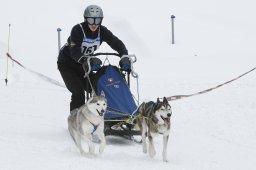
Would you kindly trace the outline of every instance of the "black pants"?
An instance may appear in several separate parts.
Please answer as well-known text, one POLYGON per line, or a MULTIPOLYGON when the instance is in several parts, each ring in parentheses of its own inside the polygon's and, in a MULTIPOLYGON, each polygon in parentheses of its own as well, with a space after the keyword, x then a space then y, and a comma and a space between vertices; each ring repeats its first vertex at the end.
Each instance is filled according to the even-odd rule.
POLYGON ((85 103, 85 91, 91 92, 91 89, 89 85, 88 80, 87 78, 84 78, 84 72, 82 67, 81 64, 72 62, 68 63, 59 63, 58 61, 58 68, 66 86, 71 93, 72 93, 71 98, 70 107, 70 111, 81 106, 85 103))

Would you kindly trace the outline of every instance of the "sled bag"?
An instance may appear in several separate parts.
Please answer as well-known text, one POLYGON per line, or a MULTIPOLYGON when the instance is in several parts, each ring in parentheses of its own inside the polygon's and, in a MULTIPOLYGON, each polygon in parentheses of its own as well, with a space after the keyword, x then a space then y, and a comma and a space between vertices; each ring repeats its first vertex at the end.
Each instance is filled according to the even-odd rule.
POLYGON ((134 100, 130 90, 125 80, 119 71, 117 67, 109 65, 110 66, 105 66, 101 68, 98 72, 97 80, 96 84, 97 94, 101 94, 101 91, 104 91, 106 99, 107 99, 108 111, 105 115, 105 119, 111 119, 115 118, 126 117, 126 116, 121 114, 127 114, 131 115, 137 108, 137 107, 134 100))

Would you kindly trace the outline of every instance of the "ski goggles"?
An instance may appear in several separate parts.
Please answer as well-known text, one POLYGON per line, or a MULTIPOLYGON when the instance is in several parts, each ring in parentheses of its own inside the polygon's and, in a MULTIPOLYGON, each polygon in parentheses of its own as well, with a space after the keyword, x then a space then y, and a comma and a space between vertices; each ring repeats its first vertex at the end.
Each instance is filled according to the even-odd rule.
POLYGON ((86 22, 90 25, 100 25, 101 23, 103 18, 101 17, 87 17, 89 18, 85 18, 86 22))

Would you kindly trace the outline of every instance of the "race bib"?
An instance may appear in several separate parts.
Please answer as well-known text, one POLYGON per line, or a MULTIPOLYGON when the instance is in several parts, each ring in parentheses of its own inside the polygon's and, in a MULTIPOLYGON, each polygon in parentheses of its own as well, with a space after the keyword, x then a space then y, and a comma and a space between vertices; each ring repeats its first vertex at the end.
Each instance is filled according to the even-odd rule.
POLYGON ((82 46, 82 53, 85 55, 89 55, 94 53, 94 51, 95 51, 99 48, 100 44, 100 38, 98 35, 98 37, 94 39, 84 37, 86 38, 83 39, 82 46))

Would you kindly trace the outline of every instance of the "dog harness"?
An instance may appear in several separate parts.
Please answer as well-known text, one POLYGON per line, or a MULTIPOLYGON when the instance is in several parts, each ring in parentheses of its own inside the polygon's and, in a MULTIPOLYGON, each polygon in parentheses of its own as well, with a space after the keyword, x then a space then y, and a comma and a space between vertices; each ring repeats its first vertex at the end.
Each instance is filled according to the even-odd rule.
POLYGON ((150 101, 149 100, 148 105, 150 105, 150 109, 153 109, 151 108, 155 109, 156 103, 152 101, 150 101))
POLYGON ((94 133, 97 129, 99 125, 100 124, 96 125, 89 121, 91 124, 92 126, 93 124, 93 130, 91 134, 95 134, 94 133))

